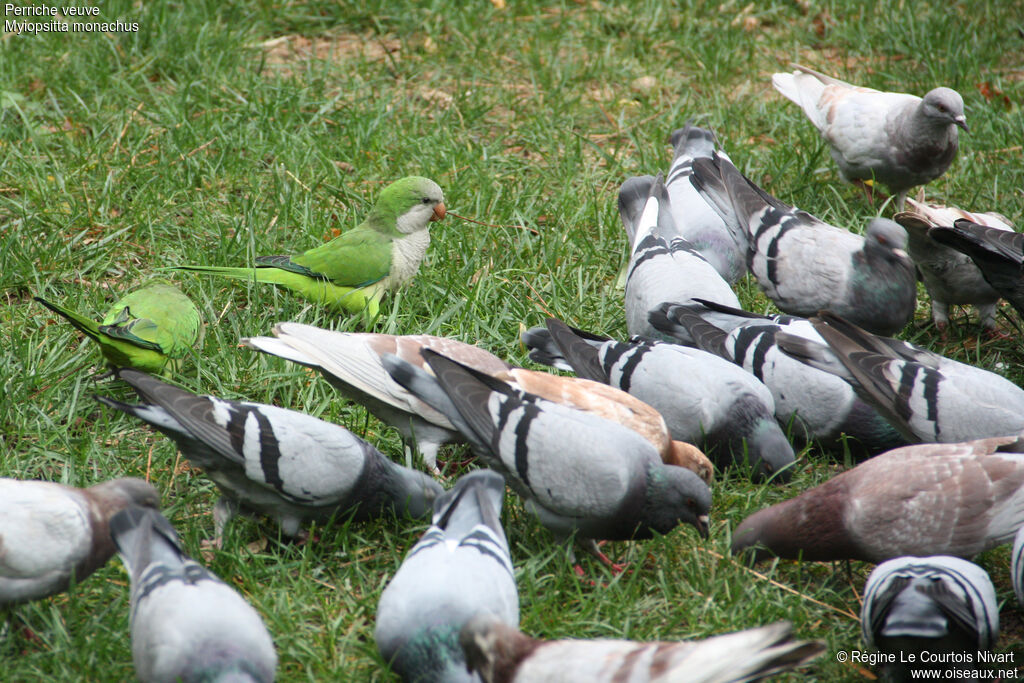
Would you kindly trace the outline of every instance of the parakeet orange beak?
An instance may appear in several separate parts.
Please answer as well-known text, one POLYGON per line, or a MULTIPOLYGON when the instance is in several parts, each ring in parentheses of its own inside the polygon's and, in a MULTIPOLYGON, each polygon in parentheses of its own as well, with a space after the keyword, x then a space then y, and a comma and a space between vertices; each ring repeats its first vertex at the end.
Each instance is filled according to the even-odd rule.
POLYGON ((430 220, 433 221, 438 221, 443 219, 446 215, 446 208, 443 202, 440 202, 434 207, 433 214, 430 220))

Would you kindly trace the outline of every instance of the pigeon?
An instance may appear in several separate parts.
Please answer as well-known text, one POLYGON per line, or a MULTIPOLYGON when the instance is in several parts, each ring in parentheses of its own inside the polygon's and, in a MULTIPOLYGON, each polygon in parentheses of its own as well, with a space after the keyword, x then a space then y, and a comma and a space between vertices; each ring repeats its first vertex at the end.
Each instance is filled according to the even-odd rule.
POLYGON ((1022 525, 1015 537, 1012 553, 1011 571, 1012 585, 1019 606, 1024 607, 1024 525, 1022 525))
POLYGON ((139 679, 145 683, 198 683, 202 681, 227 681, 269 683, 274 680, 277 660, 273 642, 259 614, 240 594, 186 554, 173 527, 165 517, 155 510, 129 506, 110 520, 110 535, 131 578, 131 634, 133 659, 139 679))
POLYGON ((843 181, 855 183, 871 180, 885 185, 897 195, 896 210, 903 211, 904 200, 909 190, 938 178, 949 168, 958 151, 958 127, 969 133, 961 95, 951 88, 939 87, 931 90, 922 98, 910 94, 887 92, 852 85, 795 64, 795 72, 773 74, 772 83, 783 96, 800 106, 828 144, 843 181))
MULTIPOLYGON (((904 229, 889 219, 875 218, 869 223, 864 237, 830 225, 806 212, 789 206, 763 191, 740 173, 728 160, 720 159, 717 164, 707 158, 694 161, 692 180, 702 195, 725 217, 734 213, 749 238, 748 267, 768 297, 785 313, 808 318, 823 309, 831 310, 877 334, 893 334, 902 329, 913 316, 916 303, 916 281, 913 265, 905 251, 907 237, 904 229)), ((665 298, 660 300, 687 302, 683 297, 665 298)))
POLYGON ((928 663, 943 662, 937 668, 948 669, 950 664, 968 669, 976 668, 979 663, 975 657, 962 661, 939 659, 950 653, 976 653, 994 648, 999 632, 999 610, 994 586, 985 570, 971 562, 953 556, 899 557, 879 564, 867 579, 861 610, 861 630, 867 647, 896 656, 881 668, 892 678, 911 681, 910 669, 931 668, 928 663), (910 655, 916 660, 909 664, 910 655))
POLYGON ((711 130, 688 124, 683 128, 675 130, 671 136, 675 156, 667 176, 666 182, 673 221, 682 237, 688 240, 705 258, 728 283, 733 284, 745 275, 748 246, 746 235, 734 221, 725 221, 700 195, 691 181, 693 161, 697 158, 729 157, 717 148, 715 136, 711 130))
POLYGON ((877 456, 796 497, 761 510, 747 517, 732 534, 732 554, 749 551, 754 562, 774 556, 810 561, 859 560, 877 562, 905 555, 952 555, 965 558, 1010 541, 1024 521, 1024 453, 996 452, 1001 448, 1020 448, 1017 437, 1001 437, 954 444, 920 444, 899 448, 877 456))
POLYGON ((687 300, 692 297, 699 297, 739 308, 739 302, 729 284, 695 247, 682 237, 668 238, 663 235, 675 233, 668 192, 659 176, 652 184, 640 183, 638 178, 632 178, 623 185, 619 195, 620 211, 628 232, 635 232, 625 286, 625 303, 627 326, 630 334, 651 337, 660 336, 647 321, 648 311, 660 302, 666 300, 687 300), (623 207, 639 205, 642 198, 643 209, 631 225, 626 216, 634 212, 623 207))
POLYGON ((543 399, 424 348, 423 355, 434 375, 392 356, 385 356, 385 364, 395 380, 446 414, 464 432, 481 461, 504 475, 509 485, 526 501, 527 505, 559 539, 567 539, 574 531, 587 549, 608 565, 612 563, 597 549, 593 539, 620 540, 650 538, 654 533, 667 534, 680 523, 689 523, 706 539, 711 498, 709 487, 689 469, 664 464, 654 446, 632 429, 589 413, 543 399))
POLYGON ((664 417, 673 439, 700 444, 719 468, 748 460, 754 478, 783 482, 788 480, 795 457, 792 447, 774 417, 774 401, 768 388, 754 377, 732 363, 707 352, 674 344, 637 339, 624 343, 576 330, 555 319, 548 319, 546 328, 534 328, 524 332, 522 338, 534 361, 568 367, 584 378, 607 383, 629 393, 650 405, 664 417))
POLYGON ((776 337, 779 347, 786 353, 817 368, 832 372, 850 383, 861 398, 872 405, 911 442, 953 443, 995 436, 1014 435, 1024 432, 1024 390, 998 374, 949 359, 911 343, 873 335, 828 312, 823 312, 810 320, 827 345, 782 333, 776 337))
POLYGON ((567 640, 545 641, 532 638, 488 614, 478 614, 461 631, 460 639, 469 669, 479 672, 484 683, 666 683, 674 682, 703 683, 757 680, 804 665, 825 651, 824 642, 794 640, 790 623, 783 622, 695 641, 661 642, 644 643, 626 640, 567 640))
POLYGON ((329 382, 345 396, 365 406, 368 411, 383 422, 396 428, 408 442, 415 442, 428 468, 437 475, 436 455, 441 445, 465 440, 448 419, 394 382, 382 366, 380 356, 386 353, 396 354, 404 360, 422 367, 421 348, 430 348, 490 375, 513 367, 481 348, 452 339, 427 335, 397 336, 381 334, 336 332, 298 323, 279 323, 273 329, 275 337, 255 337, 242 339, 243 345, 319 370, 329 382))
POLYGON ((776 342, 776 335, 786 333, 824 344, 823 340, 807 319, 791 316, 769 317, 698 300, 685 305, 666 302, 651 312, 650 322, 665 334, 695 339, 697 347, 739 365, 767 386, 774 400, 776 418, 783 425, 793 425, 797 434, 807 441, 814 439, 827 444, 835 444, 845 435, 854 441, 844 442, 869 456, 908 444, 907 440, 877 410, 857 396, 850 384, 835 375, 804 364, 781 351, 776 342), (707 320, 712 315, 732 315, 728 332, 707 320))
POLYGON ((978 267, 988 284, 1003 297, 1007 299, 1020 314, 1024 317, 1024 272, 1021 267, 1024 262, 1024 234, 979 224, 968 220, 960 219, 955 221, 953 226, 932 228, 928 234, 933 240, 953 248, 969 256, 978 267))
POLYGON ((113 479, 82 489, 56 483, 0 478, 0 608, 53 595, 67 590, 72 583, 80 583, 107 562, 116 550, 110 540, 108 525, 111 516, 130 505, 159 507, 159 495, 151 484, 136 478, 113 479))
POLYGON ((191 300, 168 281, 158 279, 127 294, 110 308, 99 322, 65 307, 36 296, 35 300, 64 318, 80 331, 98 344, 105 360, 111 367, 132 367, 155 374, 176 369, 178 363, 201 338, 202 326, 199 310, 191 300))
POLYGON ((394 182, 385 188, 367 217, 361 224, 326 243, 295 256, 277 255, 256 258, 255 267, 230 267, 191 265, 178 266, 173 269, 215 275, 240 280, 277 284, 295 292, 304 298, 339 313, 357 313, 365 309, 371 319, 378 315, 380 300, 385 292, 399 288, 415 276, 430 243, 429 224, 446 216, 442 190, 434 181, 422 177, 410 176, 394 182))
POLYGON ((957 208, 924 203, 908 198, 910 209, 896 214, 894 218, 908 233, 907 251, 917 268, 931 299, 932 318, 938 330, 945 336, 948 326, 950 305, 972 305, 977 308, 983 329, 991 333, 995 328, 995 316, 999 293, 987 283, 981 271, 966 254, 944 245, 929 236, 929 228, 952 226, 957 219, 964 219, 1001 230, 1012 230, 1013 226, 1005 217, 994 213, 973 214, 957 208))
POLYGON ((297 537, 304 519, 327 519, 334 513, 354 512, 359 519, 374 516, 387 509, 417 517, 427 514, 434 498, 442 493, 442 487, 428 475, 398 465, 346 429, 305 414, 275 406, 196 395, 138 371, 122 369, 117 376, 134 388, 142 401, 133 405, 102 396, 95 397, 103 404, 139 418, 172 439, 190 462, 204 470, 222 492, 214 511, 216 538, 221 540, 226 523, 239 511, 263 513, 275 518, 285 536, 297 537))
POLYGON ((649 405, 625 392, 602 383, 576 377, 567 377, 520 368, 514 368, 492 375, 514 387, 550 401, 588 412, 619 423, 639 433, 658 450, 664 463, 684 467, 693 471, 710 487, 713 477, 713 465, 704 453, 692 444, 671 439, 666 423, 660 414, 649 405))
POLYGON ((491 470, 478 470, 462 476, 451 490, 435 500, 433 524, 409 553, 380 597, 374 635, 380 654, 406 682, 444 681, 448 683, 479 682, 479 678, 468 671, 459 642, 460 629, 473 615, 481 612, 514 629, 519 621, 518 594, 508 545, 500 519, 505 484, 501 475, 491 470))

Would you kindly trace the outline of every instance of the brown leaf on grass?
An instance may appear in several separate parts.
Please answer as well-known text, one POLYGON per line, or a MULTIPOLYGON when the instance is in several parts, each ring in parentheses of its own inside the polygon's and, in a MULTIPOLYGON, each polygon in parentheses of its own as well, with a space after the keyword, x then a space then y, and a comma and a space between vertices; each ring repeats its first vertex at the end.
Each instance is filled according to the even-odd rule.
POLYGON ((1012 108, 1012 103, 1009 97, 1000 89, 992 85, 988 80, 984 82, 976 83, 976 87, 983 97, 990 102, 997 100, 1005 106, 1008 110, 1012 108))

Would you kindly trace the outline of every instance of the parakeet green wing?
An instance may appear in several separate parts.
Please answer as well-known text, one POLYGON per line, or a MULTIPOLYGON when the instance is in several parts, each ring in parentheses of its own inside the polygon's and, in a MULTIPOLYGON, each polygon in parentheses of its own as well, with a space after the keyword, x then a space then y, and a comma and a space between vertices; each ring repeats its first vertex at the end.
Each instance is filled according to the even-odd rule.
POLYGON ((290 259, 286 265, 276 258, 257 259, 258 264, 272 266, 328 280, 337 286, 363 287, 383 279, 390 273, 393 246, 391 237, 374 230, 363 227, 358 227, 340 235, 329 242, 290 259))

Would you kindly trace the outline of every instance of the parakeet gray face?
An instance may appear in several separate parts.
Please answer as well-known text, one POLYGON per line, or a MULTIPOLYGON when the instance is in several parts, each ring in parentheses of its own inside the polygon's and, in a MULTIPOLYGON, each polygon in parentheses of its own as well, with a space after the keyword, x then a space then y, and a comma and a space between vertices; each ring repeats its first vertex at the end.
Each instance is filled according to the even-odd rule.
POLYGON ((393 220, 399 233, 407 234, 426 229, 431 221, 443 219, 446 212, 442 190, 436 183, 426 178, 415 176, 410 176, 394 182, 383 191, 373 211, 377 218, 393 220))

